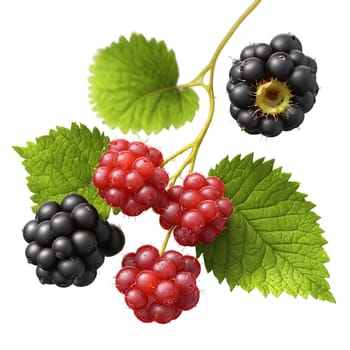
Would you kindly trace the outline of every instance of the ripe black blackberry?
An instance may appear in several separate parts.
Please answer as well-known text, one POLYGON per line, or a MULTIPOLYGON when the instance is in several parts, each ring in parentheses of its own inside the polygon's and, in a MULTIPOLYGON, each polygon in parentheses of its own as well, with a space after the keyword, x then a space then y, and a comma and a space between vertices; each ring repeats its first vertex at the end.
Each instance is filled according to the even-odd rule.
POLYGON ((276 35, 269 44, 263 43, 252 44, 245 47, 241 52, 239 60, 234 61, 229 73, 229 81, 226 87, 231 104, 230 109, 230 114, 237 122, 240 127, 249 134, 262 134, 269 137, 277 136, 283 131, 288 131, 298 127, 304 120, 305 113, 311 110, 315 102, 318 91, 318 85, 316 80, 317 66, 316 61, 303 53, 301 41, 295 36, 289 33, 276 35))
POLYGON ((106 257, 113 256, 121 251, 125 243, 125 238, 122 230, 118 227, 105 221, 98 214, 96 209, 83 197, 77 194, 69 194, 59 203, 52 201, 48 201, 42 204, 38 210, 35 219, 28 221, 23 229, 23 237, 28 244, 25 253, 28 262, 37 266, 36 274, 41 284, 54 284, 60 287, 67 287, 71 285, 80 286, 87 286, 95 280, 98 268, 102 266, 106 257))

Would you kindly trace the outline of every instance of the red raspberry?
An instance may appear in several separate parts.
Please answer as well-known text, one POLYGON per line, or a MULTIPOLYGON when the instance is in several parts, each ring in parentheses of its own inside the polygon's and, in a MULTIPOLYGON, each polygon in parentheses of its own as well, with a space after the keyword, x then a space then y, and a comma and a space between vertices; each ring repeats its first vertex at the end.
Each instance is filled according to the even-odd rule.
POLYGON ((116 274, 115 283, 117 290, 125 295, 125 301, 128 307, 133 310, 136 317, 143 322, 155 322, 163 324, 171 321, 179 317, 182 311, 191 309, 196 306, 199 300, 199 290, 196 281, 201 269, 200 264, 196 258, 188 255, 183 255, 179 252, 172 250, 166 252, 160 256, 158 250, 151 245, 144 245, 137 249, 136 253, 129 253, 125 255, 122 261, 122 269, 116 274))

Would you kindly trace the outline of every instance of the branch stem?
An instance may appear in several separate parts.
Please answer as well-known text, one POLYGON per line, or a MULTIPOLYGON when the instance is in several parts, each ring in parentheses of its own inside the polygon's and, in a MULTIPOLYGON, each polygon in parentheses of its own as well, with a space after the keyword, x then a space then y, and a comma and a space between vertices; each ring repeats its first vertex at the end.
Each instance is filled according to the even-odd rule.
MULTIPOLYGON (((193 172, 198 152, 204 138, 212 121, 215 109, 214 86, 213 87, 215 68, 218 58, 223 49, 237 29, 258 5, 262 0, 255 0, 242 14, 236 21, 224 37, 217 47, 212 57, 209 62, 194 79, 187 83, 178 86, 178 88, 203 87, 207 92, 210 104, 208 114, 203 126, 199 133, 194 140, 164 160, 163 166, 172 160, 191 149, 190 153, 176 172, 170 177, 169 186, 173 186, 184 171, 189 166, 188 173, 193 172), (207 85, 204 80, 208 73, 209 75, 209 82, 207 85)), ((164 240, 161 251, 164 252, 170 237, 172 230, 170 228, 164 240)))

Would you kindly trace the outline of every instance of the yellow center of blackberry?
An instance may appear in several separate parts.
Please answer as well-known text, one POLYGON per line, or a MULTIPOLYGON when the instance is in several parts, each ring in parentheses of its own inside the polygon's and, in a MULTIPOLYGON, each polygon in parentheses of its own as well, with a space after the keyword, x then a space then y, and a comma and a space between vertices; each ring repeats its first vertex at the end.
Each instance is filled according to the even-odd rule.
POLYGON ((260 83, 257 85, 256 98, 255 105, 260 109, 263 114, 278 115, 276 114, 282 113, 289 107, 291 100, 292 94, 286 83, 276 79, 272 79, 269 81, 260 83))

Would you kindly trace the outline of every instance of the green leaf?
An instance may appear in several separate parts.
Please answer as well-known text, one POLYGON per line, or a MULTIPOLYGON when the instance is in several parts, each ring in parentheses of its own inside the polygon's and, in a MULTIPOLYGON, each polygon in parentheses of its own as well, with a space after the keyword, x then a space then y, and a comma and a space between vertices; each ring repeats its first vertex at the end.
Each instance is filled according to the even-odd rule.
POLYGON ((23 164, 29 175, 27 178, 27 183, 29 190, 34 193, 31 198, 36 205, 33 206, 34 213, 44 201, 51 200, 60 202, 64 196, 70 193, 77 193, 83 195, 91 204, 95 206, 101 215, 107 219, 110 209, 99 195, 97 190, 91 183, 93 171, 97 167, 100 156, 107 146, 109 138, 100 133, 95 127, 92 132, 87 127, 81 124, 72 123, 71 128, 57 127, 57 130, 50 130, 49 134, 36 138, 36 143, 28 142, 26 147, 14 146, 15 151, 24 159, 23 164))
POLYGON ((208 272, 212 271, 220 283, 225 279, 232 290, 237 285, 249 292, 256 287, 265 297, 270 293, 278 297, 283 291, 294 296, 300 295, 305 298, 310 295, 317 299, 335 302, 328 283, 325 279, 329 276, 324 264, 330 260, 322 246, 328 242, 322 237, 323 231, 317 222, 319 218, 312 210, 316 206, 305 199, 306 195, 297 191, 299 183, 289 181, 291 175, 282 172, 281 168, 273 169, 273 160, 267 161, 263 159, 253 160, 253 153, 243 158, 238 156, 230 160, 226 157, 209 173, 221 178, 226 184, 226 196, 232 200, 235 210, 224 232, 218 236, 214 242, 206 245, 202 244, 196 247, 198 256, 203 254, 205 265, 208 272))
POLYGON ((187 121, 192 121, 199 105, 197 94, 190 88, 177 87, 179 73, 174 51, 168 50, 163 40, 158 42, 154 39, 147 41, 143 35, 137 34, 132 34, 130 40, 120 36, 118 43, 112 43, 109 47, 99 50, 94 57, 94 64, 89 68, 92 74, 89 79, 90 85, 90 96, 94 109, 107 125, 112 128, 119 127, 125 134, 130 130, 135 133, 142 130, 149 134, 153 132, 158 133, 163 129, 172 126, 177 128, 181 126, 187 121))

